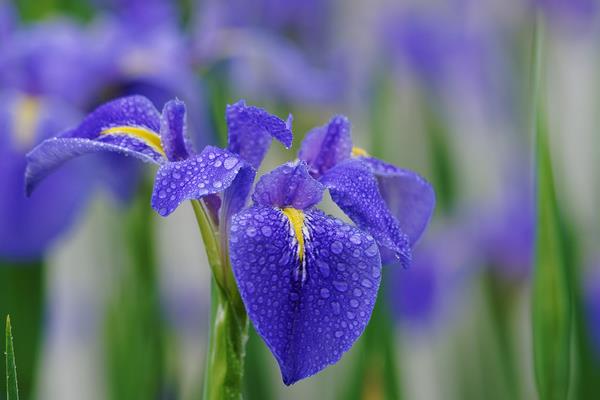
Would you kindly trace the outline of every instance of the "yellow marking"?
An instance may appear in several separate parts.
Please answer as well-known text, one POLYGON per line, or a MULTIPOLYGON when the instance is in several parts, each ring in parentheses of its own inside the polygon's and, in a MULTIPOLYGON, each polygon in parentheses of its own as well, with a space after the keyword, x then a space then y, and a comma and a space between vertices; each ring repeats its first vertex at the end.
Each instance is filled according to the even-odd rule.
POLYGON ((281 210, 284 211, 283 212, 289 220, 295 233, 297 240, 298 240, 299 256, 300 261, 302 262, 304 255, 304 238, 303 233, 304 219, 304 215, 302 211, 294 208, 285 208, 281 210))
POLYGON ((353 146, 352 148, 351 155, 354 157, 368 157, 369 155, 367 151, 359 147, 353 146))
POLYGON ((142 141, 164 157, 166 157, 164 150, 162 146, 160 136, 154 132, 144 128, 132 126, 116 126, 109 128, 105 129, 100 132, 100 135, 125 135, 132 136, 142 141))
POLYGON ((35 142, 36 132, 39 120, 40 103, 37 98, 30 96, 24 96, 16 103, 14 121, 14 136, 16 144, 20 147, 28 150, 35 142))

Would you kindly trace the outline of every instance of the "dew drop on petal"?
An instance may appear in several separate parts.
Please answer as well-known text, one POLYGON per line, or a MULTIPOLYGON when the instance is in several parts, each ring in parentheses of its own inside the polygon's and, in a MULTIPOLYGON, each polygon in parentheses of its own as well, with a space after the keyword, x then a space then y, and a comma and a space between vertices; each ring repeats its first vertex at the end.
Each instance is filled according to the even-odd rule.
POLYGON ((330 273, 330 268, 328 264, 320 260, 317 260, 317 265, 322 276, 325 278, 329 277, 330 273))
POLYGON ((360 235, 356 234, 353 234, 350 238, 349 240, 353 243, 358 245, 361 244, 362 241, 361 240, 360 235))
POLYGON ((330 250, 335 254, 341 254, 343 250, 343 244, 340 242, 336 240, 337 241, 332 242, 330 246, 330 250))
POLYGON ((372 282, 366 278, 361 281, 361 285, 366 288, 371 288, 372 286, 372 282))
POLYGON ((342 281, 335 281, 334 280, 333 285, 337 291, 344 292, 348 289, 348 285, 346 282, 342 281))
POLYGON ((378 252, 378 248, 376 243, 373 243, 372 245, 368 247, 365 251, 365 254, 370 257, 376 256, 378 252))
POLYGON ((225 169, 229 170, 233 168, 238 163, 238 159, 234 157, 230 157, 226 159, 225 160, 223 164, 225 169))
POLYGON ((326 288, 322 288, 320 291, 320 296, 323 298, 328 298, 330 295, 330 293, 328 289, 326 288))
POLYGON ((262 234, 266 237, 270 237, 272 234, 272 229, 268 226, 263 226, 261 229, 262 234))
POLYGON ((255 228, 253 227, 248 227, 246 230, 246 232, 247 236, 252 237, 254 237, 255 236, 257 232, 255 228))

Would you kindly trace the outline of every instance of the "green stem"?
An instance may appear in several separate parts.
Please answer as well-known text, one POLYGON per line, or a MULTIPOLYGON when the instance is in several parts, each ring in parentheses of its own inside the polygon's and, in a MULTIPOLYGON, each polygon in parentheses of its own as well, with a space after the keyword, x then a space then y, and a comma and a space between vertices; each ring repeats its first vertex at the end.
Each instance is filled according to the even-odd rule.
POLYGON ((10 320, 10 316, 7 316, 6 321, 5 343, 6 367, 6 390, 7 400, 18 400, 19 398, 18 391, 17 374, 13 341, 12 330, 10 320))
POLYGON ((0 262, 0 315, 5 316, 10 313, 12 321, 17 328, 16 332, 19 338, 15 345, 15 351, 19 356, 19 375, 20 393, 23 398, 33 398, 37 373, 37 368, 42 337, 43 323, 44 275, 44 262, 19 263, 0 262))
POLYGON ((532 80, 532 123, 536 140, 537 208, 535 264, 533 278, 532 303, 533 349, 536 383, 540 400, 554 399, 563 400, 568 397, 570 373, 570 352, 572 320, 572 295, 570 278, 565 257, 565 240, 560 211, 556 195, 549 144, 547 120, 545 112, 543 74, 543 27, 541 16, 537 18, 534 38, 532 80))
MULTIPOLYGON (((219 237, 218 228, 214 226, 203 203, 193 199, 192 204, 204 243, 208 259, 213 276, 211 288, 211 312, 210 333, 203 396, 204 400, 230 400, 242 398, 245 349, 248 338, 248 319, 238 291, 236 286, 228 283, 232 276, 230 264, 225 249, 221 248, 219 237)), ((228 244, 224 240, 223 247, 228 244)))

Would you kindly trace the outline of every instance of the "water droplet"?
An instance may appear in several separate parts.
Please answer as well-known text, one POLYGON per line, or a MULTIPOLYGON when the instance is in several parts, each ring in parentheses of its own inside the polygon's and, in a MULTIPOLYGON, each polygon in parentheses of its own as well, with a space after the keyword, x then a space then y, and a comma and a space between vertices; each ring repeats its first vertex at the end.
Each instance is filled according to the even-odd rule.
POLYGON ((339 292, 344 292, 348 289, 348 285, 346 282, 340 281, 334 281, 333 284, 336 290, 341 291, 339 292))
POLYGON ((343 244, 340 242, 336 240, 337 241, 332 242, 330 246, 330 250, 335 254, 336 254, 340 255, 343 250, 343 244))
POLYGON ((378 253, 378 248, 376 243, 374 243, 366 249, 365 252, 366 255, 372 257, 376 256, 378 253))
POLYGON ((325 278, 329 277, 330 273, 330 269, 328 264, 320 260, 317 260, 317 264, 320 272, 323 277, 325 278))
POLYGON ((262 234, 267 237, 270 237, 272 235, 272 231, 270 227, 268 226, 263 226, 261 229, 262 234))
POLYGON ((254 293, 255 289, 255 288, 252 282, 248 282, 246 283, 246 287, 247 291, 251 294, 254 293))
POLYGON ((355 288, 353 291, 354 296, 360 297, 363 294, 361 289, 359 288, 355 288))
POLYGON ((376 279, 380 277, 381 273, 380 268, 378 267, 373 267, 372 272, 372 277, 376 279))
POLYGON ((350 241, 353 243, 358 245, 362 242, 359 234, 354 234, 350 237, 350 241))
POLYGON ((221 167, 222 163, 222 161, 218 159, 214 162, 213 166, 219 168, 217 167, 221 167))
POLYGON ((372 282, 366 278, 361 281, 361 285, 366 288, 371 288, 372 286, 372 282))
POLYGON ((350 306, 354 308, 358 308, 359 304, 359 301, 355 299, 351 299, 349 302, 350 306))
POLYGON ((246 230, 246 232, 247 236, 252 237, 254 237, 255 236, 257 232, 255 228, 253 227, 248 227, 246 230))
POLYGON ((341 338, 339 337, 343 336, 344 332, 340 330, 339 330, 334 333, 334 334, 336 338, 341 338))
POLYGON ((320 294, 322 298, 328 298, 330 295, 330 293, 328 289, 327 288, 323 288, 320 290, 320 294))
POLYGON ((351 320, 355 318, 355 314, 352 312, 349 311, 346 313, 346 317, 351 320))
POLYGON ((160 190, 159 193, 159 198, 163 199, 166 198, 166 192, 164 190, 160 190))
POLYGON ((172 176, 174 177, 172 178, 177 180, 181 178, 181 174, 177 172, 174 172, 172 176))
POLYGON ((234 157, 228 157, 224 162, 224 168, 228 170, 232 169, 238 163, 238 159, 234 157))
POLYGON ((213 186, 216 188, 221 188, 222 186, 222 182, 218 181, 214 181, 216 182, 213 182, 213 186))
POLYGON ((334 314, 338 315, 340 313, 341 309, 340 304, 337 302, 333 302, 331 303, 332 309, 334 314))

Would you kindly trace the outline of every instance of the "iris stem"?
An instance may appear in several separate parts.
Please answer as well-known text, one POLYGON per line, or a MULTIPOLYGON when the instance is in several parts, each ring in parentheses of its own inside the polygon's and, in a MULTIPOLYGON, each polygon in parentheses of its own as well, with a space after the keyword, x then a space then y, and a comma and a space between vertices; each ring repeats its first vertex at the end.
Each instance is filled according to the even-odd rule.
POLYGON ((213 276, 211 287, 211 315, 208 352, 203 394, 203 399, 208 400, 242 399, 245 349, 248 338, 248 319, 236 286, 227 284, 226 277, 232 276, 231 267, 225 249, 221 247, 227 245, 227 241, 219 241, 219 229, 212 223, 208 212, 202 201, 193 200, 192 204, 205 246, 208 260, 213 276))

